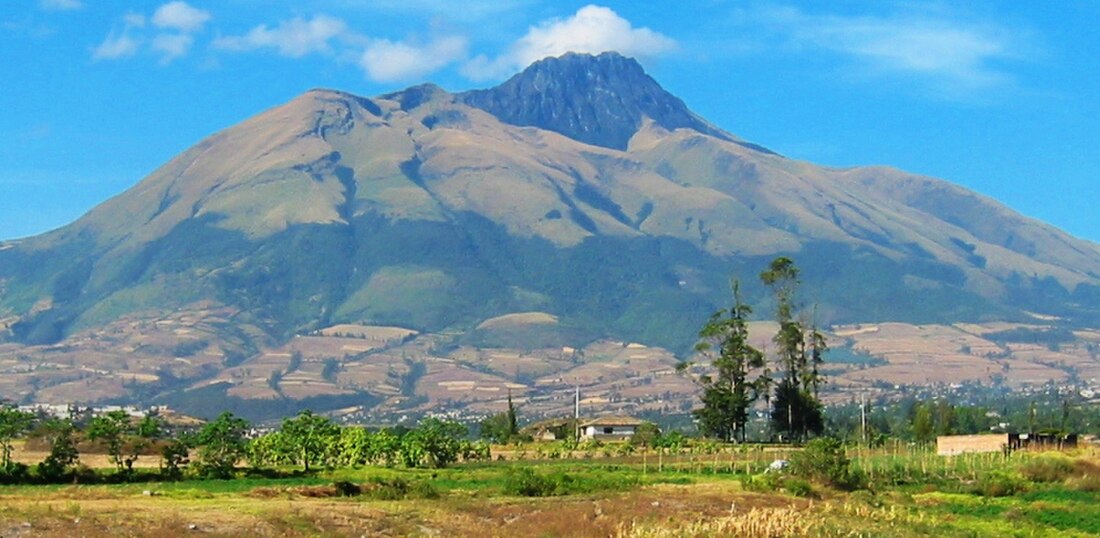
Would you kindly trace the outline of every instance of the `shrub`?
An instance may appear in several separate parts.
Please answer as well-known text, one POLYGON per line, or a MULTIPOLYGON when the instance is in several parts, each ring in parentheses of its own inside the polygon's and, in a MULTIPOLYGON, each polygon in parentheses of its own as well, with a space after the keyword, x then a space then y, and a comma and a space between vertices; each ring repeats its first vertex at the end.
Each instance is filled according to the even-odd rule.
POLYGON ((1067 486, 1072 489, 1083 492, 1096 493, 1100 493, 1100 475, 1086 475, 1069 479, 1067 482, 1067 486))
POLYGON ((756 475, 743 475, 740 480, 744 490, 757 492, 774 492, 780 488, 783 480, 779 473, 764 473, 756 475))
POLYGON ((1020 475, 999 470, 993 470, 981 477, 976 483, 974 488, 974 492, 983 496, 990 497, 1002 497, 1009 496, 1026 491, 1027 487, 1025 479, 1020 475))
POLYGON ((807 481, 802 479, 792 477, 785 480, 783 484, 783 488, 792 495, 799 497, 812 497, 816 495, 811 484, 807 481))
POLYGON ((1084 459, 1078 459, 1073 461, 1074 473, 1080 476, 1100 476, 1100 464, 1084 459))
POLYGON ((1019 466, 1019 471, 1024 477, 1033 482, 1059 482, 1064 480, 1074 472, 1073 462, 1065 456, 1053 454, 1046 454, 1031 458, 1019 466))
POLYGON ((401 478, 386 479, 379 477, 374 477, 368 483, 361 486, 360 489, 362 493, 376 500, 397 500, 404 499, 408 493, 409 487, 408 481, 401 478))
POLYGON ((792 455, 790 459, 791 463, 790 467, 792 474, 810 480, 816 481, 835 488, 849 491, 864 487, 865 479, 862 474, 852 469, 849 461, 839 440, 828 437, 815 439, 806 444, 803 450, 792 455))
POLYGON ((611 473, 588 473, 581 475, 571 475, 560 471, 547 474, 540 474, 527 467, 508 469, 503 489, 506 494, 533 497, 540 497, 625 489, 638 485, 637 476, 611 473))
POLYGON ((73 483, 76 484, 92 484, 100 482, 100 475, 92 468, 82 463, 77 463, 72 471, 73 483))
POLYGON ((411 484, 407 494, 407 498, 426 499, 438 499, 441 495, 439 491, 430 483, 426 481, 416 481, 411 484))
POLYGON ((25 464, 17 462, 10 462, 0 467, 0 484, 14 484, 27 483, 29 480, 29 467, 25 464))
POLYGON ((537 474, 531 468, 522 467, 509 470, 505 478, 504 487, 504 492, 509 495, 514 495, 530 497, 538 497, 554 495, 555 489, 555 483, 547 477, 537 474))
POLYGON ((855 502, 861 503, 873 508, 881 508, 884 504, 882 500, 870 491, 866 490, 854 491, 850 496, 850 499, 855 502))
POLYGON ((388 479, 380 477, 374 477, 365 484, 358 486, 348 483, 338 482, 334 484, 340 492, 342 487, 351 492, 353 487, 360 493, 377 500, 398 500, 414 498, 421 499, 434 499, 440 496, 438 490, 431 484, 425 481, 417 481, 411 482, 399 477, 388 479))

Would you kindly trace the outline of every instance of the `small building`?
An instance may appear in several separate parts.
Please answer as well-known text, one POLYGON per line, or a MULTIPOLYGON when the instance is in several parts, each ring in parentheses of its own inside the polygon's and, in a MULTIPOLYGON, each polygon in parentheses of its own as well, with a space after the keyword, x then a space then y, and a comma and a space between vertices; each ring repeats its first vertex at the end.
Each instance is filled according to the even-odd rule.
POLYGON ((638 426, 642 425, 644 421, 636 418, 624 416, 607 416, 584 421, 580 425, 580 440, 621 441, 626 441, 635 435, 638 426))
POLYGON ((575 428, 576 420, 572 418, 556 418, 539 421, 526 426, 520 430, 520 435, 526 435, 537 441, 552 441, 570 438, 575 428))
POLYGON ((968 453, 1009 452, 1017 450, 1064 450, 1077 448, 1077 434, 1028 433, 998 433, 996 434, 961 435, 937 436, 937 455, 946 456, 968 453))
POLYGON ((1078 444, 1078 435, 1072 433, 1068 434, 1060 433, 1033 433, 1031 434, 1018 434, 1017 448, 1027 450, 1069 450, 1077 448, 1078 444))

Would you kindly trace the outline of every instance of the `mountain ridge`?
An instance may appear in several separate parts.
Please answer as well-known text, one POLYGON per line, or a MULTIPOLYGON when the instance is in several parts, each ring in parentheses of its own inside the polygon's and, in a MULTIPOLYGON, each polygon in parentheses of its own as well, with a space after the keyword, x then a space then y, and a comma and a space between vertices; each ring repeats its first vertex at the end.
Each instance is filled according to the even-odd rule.
POLYGON ((518 341, 485 331, 484 322, 526 312, 555 324, 526 331, 542 345, 580 346, 603 337, 655 345, 686 354, 705 316, 726 304, 729 275, 741 275, 747 299, 768 306, 767 294, 752 276, 773 256, 790 255, 803 267, 807 300, 818 304, 822 323, 1028 321, 1034 312, 1082 327, 1100 321, 1100 248, 951 183, 882 167, 829 168, 786 158, 706 124, 647 75, 635 61, 609 54, 544 60, 501 85, 500 100, 490 91, 452 93, 429 83, 370 98, 336 90, 315 89, 202 140, 138 183, 65 227, 0 247, 0 337, 13 345, 61 344, 130 316, 194 310, 224 312, 209 337, 210 352, 251 364, 266 349, 336 324, 398 326, 426 334, 455 334, 452 344, 518 341), (573 101, 563 109, 539 109, 539 95, 511 90, 553 72, 577 77, 587 64, 595 74, 587 87, 547 83, 554 100, 573 101), (620 67, 628 80, 649 79, 623 88, 612 79, 620 67), (596 88, 607 102, 585 103, 596 88), (608 126, 605 130, 583 129, 592 122, 608 126))

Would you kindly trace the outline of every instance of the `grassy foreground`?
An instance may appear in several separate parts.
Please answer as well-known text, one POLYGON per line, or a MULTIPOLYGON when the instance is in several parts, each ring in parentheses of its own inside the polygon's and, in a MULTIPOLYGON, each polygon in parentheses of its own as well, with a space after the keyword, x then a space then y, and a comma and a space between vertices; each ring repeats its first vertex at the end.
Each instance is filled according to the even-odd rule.
POLYGON ((656 469, 632 459, 501 462, 461 465, 441 470, 369 468, 326 471, 307 476, 279 479, 195 480, 139 484, 0 487, 0 536, 173 536, 190 533, 215 536, 604 536, 624 537, 743 536, 751 537, 870 536, 1094 536, 1100 534, 1100 461, 1094 452, 1069 455, 1017 455, 990 459, 980 466, 969 465, 957 476, 944 473, 960 460, 937 466, 927 454, 857 456, 852 467, 880 465, 865 489, 845 493, 805 480, 747 480, 745 472, 694 467, 656 469), (889 465, 873 460, 890 457, 889 465))

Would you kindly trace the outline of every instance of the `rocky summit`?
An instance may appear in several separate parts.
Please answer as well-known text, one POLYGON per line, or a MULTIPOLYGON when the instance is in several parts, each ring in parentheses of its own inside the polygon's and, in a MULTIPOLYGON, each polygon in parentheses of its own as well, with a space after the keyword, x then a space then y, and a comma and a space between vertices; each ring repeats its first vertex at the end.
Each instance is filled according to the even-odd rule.
POLYGON ((495 88, 466 92, 457 96, 458 101, 486 111, 504 123, 521 126, 531 126, 559 133, 574 140, 611 149, 626 150, 630 140, 643 126, 647 120, 666 130, 685 128, 730 141, 735 139, 692 113, 681 100, 665 91, 635 60, 613 53, 604 53, 597 56, 569 53, 563 56, 541 60, 495 88))
POLYGON ((769 309, 754 275, 775 255, 792 256, 803 269, 804 302, 816 304, 821 324, 893 322, 935 324, 1050 321, 1086 328, 1100 323, 1100 248, 948 182, 883 167, 837 169, 792 160, 712 126, 667 92, 633 60, 609 52, 598 56, 572 54, 540 61, 495 88, 454 94, 428 84, 373 98, 317 89, 203 140, 131 188, 57 231, 0 245, 0 396, 29 401, 212 401, 211 396, 293 407, 306 402, 400 409, 499 400, 506 388, 536 396, 577 368, 593 370, 592 356, 655 361, 644 375, 657 375, 690 349, 702 320, 728 300, 730 276, 742 279, 747 299, 769 309), (534 352, 526 363, 521 353, 493 365, 488 349, 534 352), (606 342, 635 343, 647 352, 608 351, 606 342))

